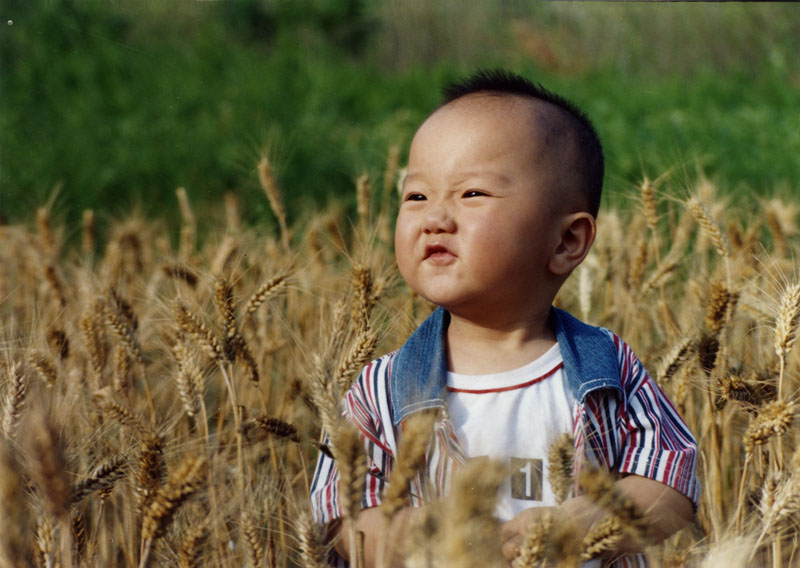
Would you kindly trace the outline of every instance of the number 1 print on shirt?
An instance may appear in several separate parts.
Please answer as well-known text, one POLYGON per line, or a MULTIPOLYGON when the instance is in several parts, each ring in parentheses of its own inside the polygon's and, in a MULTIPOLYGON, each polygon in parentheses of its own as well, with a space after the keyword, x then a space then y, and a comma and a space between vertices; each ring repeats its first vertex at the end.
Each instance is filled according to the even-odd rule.
POLYGON ((523 500, 538 501, 542 501, 543 479, 543 461, 540 459, 531 459, 510 457, 510 475, 511 497, 515 499, 523 500))

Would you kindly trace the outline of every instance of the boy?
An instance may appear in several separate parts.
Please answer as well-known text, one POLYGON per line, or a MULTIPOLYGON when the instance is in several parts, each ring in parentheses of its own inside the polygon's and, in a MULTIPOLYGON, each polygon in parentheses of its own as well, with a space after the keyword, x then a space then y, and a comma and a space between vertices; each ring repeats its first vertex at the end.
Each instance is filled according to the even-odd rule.
MULTIPOLYGON (((695 474, 697 444, 678 415, 627 345, 608 330, 587 326, 551 304, 569 273, 583 261, 594 241, 603 174, 602 149, 591 122, 570 103, 514 75, 499 71, 479 73, 445 91, 445 102, 426 119, 412 141, 395 234, 396 261, 403 278, 414 291, 439 307, 399 349, 367 365, 345 399, 345 413, 360 428, 371 467, 357 525, 365 534, 366 564, 372 566, 381 519, 381 494, 390 475, 403 420, 421 409, 440 408, 442 415, 426 459, 425 473, 438 495, 444 495, 452 468, 470 457, 487 456, 507 462, 510 476, 498 505, 503 555, 512 561, 532 520, 556 504, 546 476, 549 445, 563 432, 574 435, 576 470, 587 461, 618 474, 617 484, 645 514, 654 542, 667 537, 691 519, 700 492, 695 474)), ((337 465, 321 454, 312 487, 312 506, 317 522, 328 523, 339 517, 337 465)), ((602 511, 585 497, 575 496, 556 508, 585 533, 602 511)), ((393 519, 392 541, 405 531, 415 509, 408 507, 393 519)), ((414 487, 412 505, 419 506, 423 487, 414 487)), ((623 555, 619 565, 639 563, 640 557, 623 555)), ((336 550, 347 558, 347 543, 340 539, 336 550)), ((619 552, 635 552, 635 543, 623 543, 619 552)))

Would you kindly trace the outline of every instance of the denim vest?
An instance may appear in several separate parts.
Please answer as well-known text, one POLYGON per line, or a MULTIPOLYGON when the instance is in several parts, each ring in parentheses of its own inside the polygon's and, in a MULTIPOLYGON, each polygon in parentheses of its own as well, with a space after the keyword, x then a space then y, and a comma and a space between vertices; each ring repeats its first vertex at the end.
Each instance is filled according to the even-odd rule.
MULTIPOLYGON (((393 421, 395 427, 410 415, 420 410, 445 406, 447 370, 445 334, 451 316, 447 311, 439 307, 427 318, 398 351, 392 363, 390 386, 393 421)), ((621 386, 618 362, 618 352, 611 337, 599 328, 584 323, 562 310, 552 307, 550 316, 553 324, 561 353, 568 384, 575 399, 582 404, 588 393, 601 389, 612 389, 617 390, 624 408, 624 394, 621 386)))

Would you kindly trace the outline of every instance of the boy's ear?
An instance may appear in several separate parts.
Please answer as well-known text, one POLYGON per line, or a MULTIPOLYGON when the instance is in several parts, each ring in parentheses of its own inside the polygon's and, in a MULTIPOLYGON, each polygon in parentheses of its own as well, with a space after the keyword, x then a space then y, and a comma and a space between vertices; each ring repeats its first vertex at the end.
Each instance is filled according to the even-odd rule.
POLYGON ((586 212, 578 212, 566 216, 560 225, 561 231, 561 239, 548 265, 553 275, 566 276, 582 262, 588 253, 594 241, 596 234, 596 222, 594 216, 586 212))

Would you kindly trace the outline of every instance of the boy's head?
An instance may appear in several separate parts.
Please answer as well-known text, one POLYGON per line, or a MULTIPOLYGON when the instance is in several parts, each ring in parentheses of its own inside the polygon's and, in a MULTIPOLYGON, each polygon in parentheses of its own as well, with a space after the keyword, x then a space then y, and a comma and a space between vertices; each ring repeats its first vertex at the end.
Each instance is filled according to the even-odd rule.
POLYGON ((396 254, 401 274, 415 291, 427 299, 450 310, 471 313, 505 309, 522 310, 527 306, 539 310, 549 305, 567 274, 583 260, 594 238, 594 219, 599 203, 603 166, 602 150, 591 123, 573 105, 517 76, 499 72, 480 73, 445 90, 446 101, 425 120, 412 141, 396 232, 396 254))

